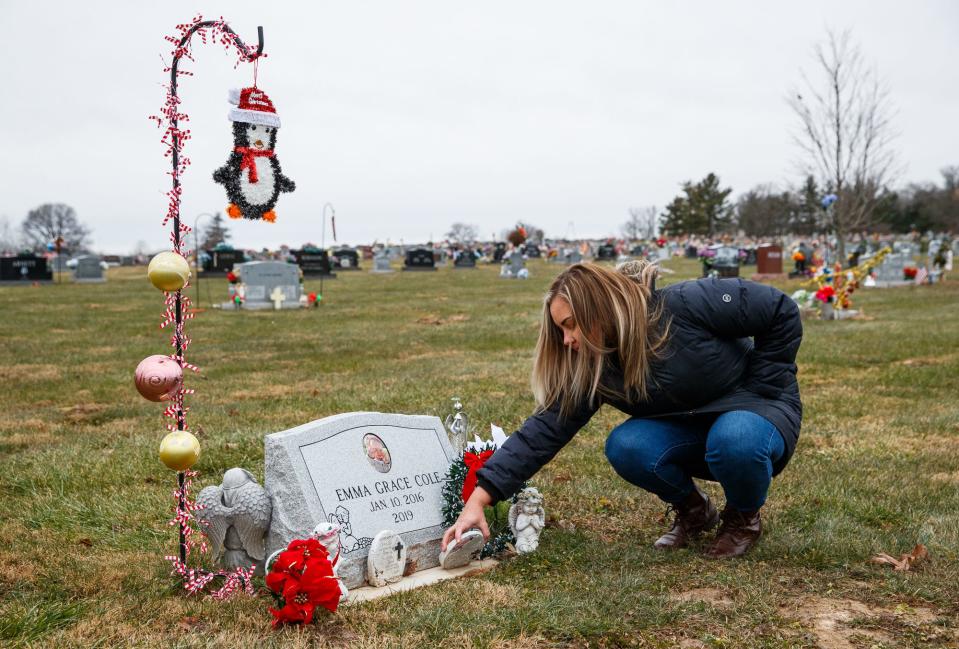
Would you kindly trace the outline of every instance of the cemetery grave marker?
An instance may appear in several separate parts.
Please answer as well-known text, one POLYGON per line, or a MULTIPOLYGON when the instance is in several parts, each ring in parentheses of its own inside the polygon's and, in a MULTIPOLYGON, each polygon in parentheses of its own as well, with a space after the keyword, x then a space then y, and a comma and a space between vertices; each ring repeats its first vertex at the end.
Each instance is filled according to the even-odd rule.
POLYGON ((74 281, 80 283, 98 283, 106 281, 103 275, 103 271, 99 259, 94 256, 83 256, 76 259, 77 263, 74 272, 74 281))
POLYGON ((241 264, 237 268, 245 290, 243 308, 253 310, 274 309, 277 302, 274 295, 282 295, 282 299, 278 301, 281 309, 300 308, 300 298, 301 288, 297 266, 283 262, 258 261, 241 264))
POLYGON ((349 589, 367 581, 367 562, 373 538, 385 530, 393 530, 407 548, 406 574, 438 565, 440 542, 444 530, 442 489, 453 454, 446 431, 438 417, 362 412, 332 416, 265 437, 265 487, 273 499, 273 514, 267 541, 269 553, 281 548, 295 538, 306 538, 319 523, 328 522, 339 525, 342 557, 337 570, 349 589))

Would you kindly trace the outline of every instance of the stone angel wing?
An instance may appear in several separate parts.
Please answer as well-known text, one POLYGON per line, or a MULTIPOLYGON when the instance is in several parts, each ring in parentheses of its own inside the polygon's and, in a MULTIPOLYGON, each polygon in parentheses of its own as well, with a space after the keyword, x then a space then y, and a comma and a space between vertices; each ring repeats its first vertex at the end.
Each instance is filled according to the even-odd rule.
POLYGON ((203 522, 203 530, 210 541, 212 554, 215 559, 219 558, 223 551, 225 538, 230 527, 234 528, 245 551, 254 559, 261 560, 265 558, 265 534, 269 526, 272 512, 272 501, 264 488, 252 480, 233 488, 225 490, 219 485, 209 486, 200 491, 196 502, 204 507, 195 513, 198 519, 203 522))
POLYGON ((510 507, 508 511, 508 522, 510 530, 515 534, 516 530, 516 522, 518 514, 520 507, 520 503, 513 503, 510 507))
POLYGON ((207 486, 199 492, 196 501, 202 508, 196 512, 196 517, 201 523, 201 529, 210 541, 213 560, 218 560, 222 552, 225 537, 229 524, 228 520, 231 509, 224 504, 222 496, 223 491, 220 485, 207 486))
POLYGON ((265 536, 270 524, 272 512, 272 502, 266 490, 255 482, 251 481, 237 488, 233 500, 232 517, 231 521, 236 530, 244 549, 252 558, 262 561, 266 555, 265 536))

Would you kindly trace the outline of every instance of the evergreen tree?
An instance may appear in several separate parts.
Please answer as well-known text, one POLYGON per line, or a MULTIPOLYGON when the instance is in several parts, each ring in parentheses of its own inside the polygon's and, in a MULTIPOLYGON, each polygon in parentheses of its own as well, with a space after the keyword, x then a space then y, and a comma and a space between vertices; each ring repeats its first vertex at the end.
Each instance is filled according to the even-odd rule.
POLYGON ((209 250, 220 244, 225 244, 231 236, 227 228, 224 224, 222 213, 218 212, 214 214, 212 223, 207 226, 202 238, 202 249, 209 250))
POLYGON ((698 183, 686 182, 682 185, 683 194, 678 196, 666 206, 666 210, 662 216, 662 229, 672 235, 683 234, 696 234, 712 236, 728 228, 732 222, 733 210, 727 199, 731 192, 731 188, 721 188, 719 179, 715 174, 711 173, 698 183))

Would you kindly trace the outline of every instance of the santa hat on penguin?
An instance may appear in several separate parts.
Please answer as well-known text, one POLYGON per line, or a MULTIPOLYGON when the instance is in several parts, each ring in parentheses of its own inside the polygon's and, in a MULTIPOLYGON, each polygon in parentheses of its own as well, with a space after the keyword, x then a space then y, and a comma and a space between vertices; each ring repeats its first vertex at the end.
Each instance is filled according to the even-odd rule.
POLYGON ((274 207, 281 192, 291 192, 295 190, 295 182, 283 175, 275 150, 276 136, 281 123, 274 105, 266 93, 257 87, 229 90, 228 101, 232 106, 229 112, 229 118, 233 124, 234 147, 225 165, 213 172, 214 181, 225 186, 230 203, 226 211, 230 217, 273 222, 276 218, 274 207))

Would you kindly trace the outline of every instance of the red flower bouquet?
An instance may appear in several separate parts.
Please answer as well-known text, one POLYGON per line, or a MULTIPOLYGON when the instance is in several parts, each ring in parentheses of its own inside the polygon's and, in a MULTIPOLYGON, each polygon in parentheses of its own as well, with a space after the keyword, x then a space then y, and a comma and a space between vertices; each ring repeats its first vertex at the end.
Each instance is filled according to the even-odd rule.
POLYGON ((311 623, 316 607, 322 607, 335 612, 339 603, 341 594, 339 581, 334 573, 332 563, 324 546, 315 538, 303 540, 293 540, 273 563, 265 579, 267 586, 282 604, 278 609, 271 609, 274 629, 285 623, 311 623))
POLYGON ((823 302, 824 303, 828 303, 833 301, 836 294, 834 287, 830 285, 826 285, 819 289, 815 294, 815 298, 823 302))
POLYGON ((903 270, 903 276, 904 280, 908 280, 913 281, 918 273, 918 267, 904 267, 903 270))
POLYGON ((229 271, 226 276, 227 280, 232 284, 238 283, 239 279, 239 278, 233 271, 229 271))

